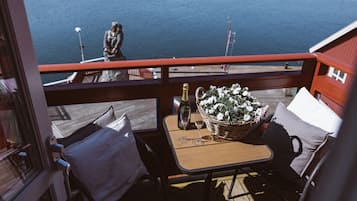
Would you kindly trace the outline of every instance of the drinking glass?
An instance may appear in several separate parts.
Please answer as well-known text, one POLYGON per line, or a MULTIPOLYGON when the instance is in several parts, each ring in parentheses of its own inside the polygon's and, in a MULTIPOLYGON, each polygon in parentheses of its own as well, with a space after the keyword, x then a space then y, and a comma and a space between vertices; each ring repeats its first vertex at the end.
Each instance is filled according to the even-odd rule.
POLYGON ((197 120, 196 122, 195 120, 195 125, 198 130, 198 139, 197 137, 195 141, 196 143, 197 144, 202 144, 203 142, 203 140, 201 138, 200 131, 204 124, 205 123, 201 120, 197 120))
POLYGON ((178 140, 179 144, 184 145, 186 144, 189 139, 188 140, 187 136, 182 136, 178 138, 178 140))

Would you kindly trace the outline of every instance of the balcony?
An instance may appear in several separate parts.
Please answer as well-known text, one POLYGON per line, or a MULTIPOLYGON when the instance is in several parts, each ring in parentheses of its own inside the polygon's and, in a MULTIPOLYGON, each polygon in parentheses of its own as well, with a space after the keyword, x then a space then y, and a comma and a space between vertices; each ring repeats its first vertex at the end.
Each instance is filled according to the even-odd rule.
MULTIPOLYGON (((76 129, 94 118, 90 113, 97 114, 110 105, 113 105, 118 116, 122 113, 127 112, 131 118, 135 132, 142 136, 159 154, 161 161, 166 161, 162 164, 169 177, 169 182, 173 184, 171 190, 175 191, 179 188, 202 188, 201 176, 193 177, 182 174, 176 166, 168 143, 166 139, 162 122, 164 117, 175 112, 174 98, 181 95, 182 84, 187 82, 191 85, 189 94, 193 94, 195 89, 200 86, 207 88, 211 85, 226 86, 237 82, 244 86, 248 86, 252 90, 264 101, 272 106, 286 97, 268 94, 265 90, 279 90, 287 88, 306 87, 317 97, 322 99, 327 97, 333 100, 333 102, 326 101, 333 110, 342 115, 342 108, 348 95, 348 90, 353 76, 345 76, 345 84, 328 77, 329 71, 328 67, 331 66, 350 75, 354 74, 345 64, 337 62, 322 54, 299 53, 299 54, 260 55, 240 56, 162 59, 88 63, 84 64, 65 64, 39 65, 40 73, 76 72, 77 76, 72 83, 58 84, 44 87, 49 108, 57 108, 59 113, 64 117, 63 122, 67 122, 62 129, 68 135, 76 129), (127 69, 134 72, 130 80, 105 82, 88 82, 88 77, 100 74, 101 70, 110 70, 127 69), (140 71, 148 73, 147 68, 154 68, 157 76, 138 76, 140 71), (302 65, 285 67, 286 63, 296 63, 302 65), (228 71, 220 70, 223 65, 230 66, 228 71), (72 108, 72 113, 66 114, 66 108, 72 108), (189 185, 181 182, 189 181, 189 185)), ((248 187, 252 184, 255 189, 256 172, 250 172, 248 177, 240 173, 232 193, 246 193, 248 187)), ((232 178, 230 170, 215 174, 217 184, 221 182, 226 185, 215 186, 218 191, 224 189, 223 195, 227 197, 228 189, 232 178)), ((242 200, 254 198, 242 197, 242 200)))
MULTIPOLYGON (((298 53, 291 54, 257 55, 217 57, 183 58, 140 60, 130 60, 114 62, 102 62, 79 64, 56 64, 39 66, 39 72, 45 73, 77 72, 79 79, 67 84, 44 87, 49 108, 60 107, 73 107, 85 112, 89 108, 95 108, 101 103, 105 109, 108 105, 116 105, 124 109, 115 112, 119 113, 127 112, 131 118, 135 132, 141 135, 147 143, 151 145, 159 155, 161 161, 167 161, 162 165, 173 182, 178 178, 186 178, 177 168, 172 157, 169 145, 165 136, 162 124, 164 117, 175 112, 174 98, 181 95, 182 83, 190 83, 190 95, 194 94, 194 90, 200 86, 207 88, 211 85, 226 86, 237 82, 261 94, 262 99, 271 99, 272 105, 278 102, 277 97, 268 97, 264 90, 277 90, 285 88, 305 87, 316 96, 320 96, 319 92, 327 93, 335 102, 329 106, 342 116, 341 106, 345 103, 347 95, 346 90, 337 90, 342 87, 337 83, 328 82, 333 88, 333 93, 315 89, 321 87, 314 83, 316 79, 326 79, 329 65, 337 69, 346 69, 346 65, 338 62, 320 53, 298 53), (154 69, 156 76, 145 76, 139 79, 132 75, 130 80, 105 82, 86 82, 86 77, 93 75, 87 72, 100 72, 104 70, 110 70, 127 69, 132 72, 146 72, 149 68, 154 69), (296 63, 301 65, 284 69, 284 63, 296 63), (226 72, 219 70, 222 65, 229 65, 230 69, 226 72), (273 64, 278 67, 272 68, 266 67, 273 64), (258 64, 259 68, 253 68, 258 64), (217 70, 207 70, 213 68, 217 70)), ((67 128, 66 136, 75 129, 67 128)), ((352 70, 346 73, 353 74, 352 70)), ((346 85, 349 86, 350 79, 346 85)))

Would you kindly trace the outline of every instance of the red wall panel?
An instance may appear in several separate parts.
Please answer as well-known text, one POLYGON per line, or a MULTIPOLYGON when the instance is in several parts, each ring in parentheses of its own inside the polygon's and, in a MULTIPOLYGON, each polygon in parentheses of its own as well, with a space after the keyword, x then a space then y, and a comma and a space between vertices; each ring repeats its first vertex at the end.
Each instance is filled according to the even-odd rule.
POLYGON ((321 49, 320 52, 341 61, 342 62, 350 66, 352 71, 354 72, 357 67, 357 30, 354 30, 349 33, 341 38, 333 42, 329 45, 321 49))

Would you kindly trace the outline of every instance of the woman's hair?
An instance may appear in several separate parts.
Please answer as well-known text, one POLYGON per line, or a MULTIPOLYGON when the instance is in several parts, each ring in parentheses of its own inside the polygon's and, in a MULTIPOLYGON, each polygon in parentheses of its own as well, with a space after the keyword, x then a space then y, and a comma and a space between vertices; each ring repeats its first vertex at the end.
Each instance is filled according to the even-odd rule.
POLYGON ((112 25, 112 29, 111 30, 115 32, 123 30, 122 29, 122 24, 118 23, 112 25))

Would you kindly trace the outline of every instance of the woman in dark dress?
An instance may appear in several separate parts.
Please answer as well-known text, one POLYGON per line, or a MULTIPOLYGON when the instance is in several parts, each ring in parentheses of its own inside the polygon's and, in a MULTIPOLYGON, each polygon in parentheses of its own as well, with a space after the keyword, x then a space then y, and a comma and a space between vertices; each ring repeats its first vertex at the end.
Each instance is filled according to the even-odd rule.
MULTIPOLYGON (((124 38, 124 34, 122 30, 122 26, 120 23, 116 22, 112 22, 112 26, 110 30, 105 31, 103 43, 103 54, 105 58, 105 61, 113 61, 124 60, 126 59, 124 55, 122 53, 120 49, 123 43, 124 38)), ((101 82, 109 81, 124 80, 128 80, 129 78, 128 71, 126 70, 104 70, 100 79, 101 82)))

